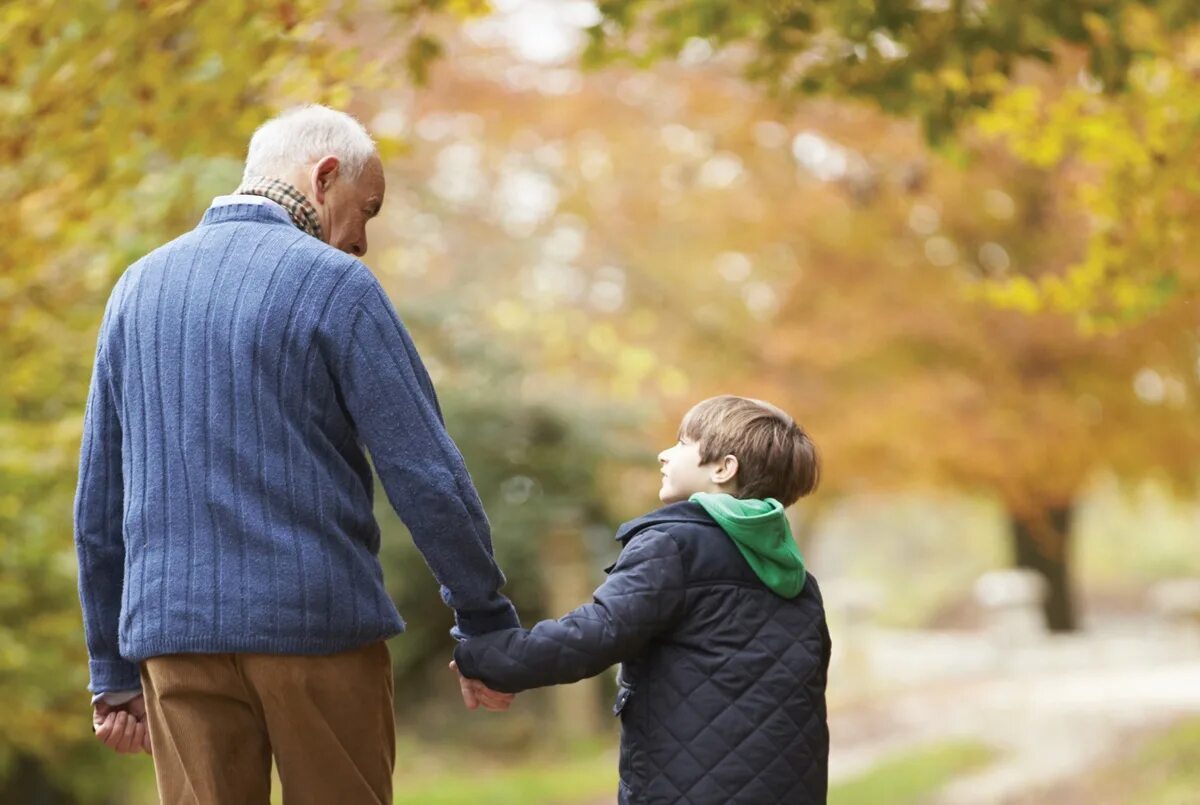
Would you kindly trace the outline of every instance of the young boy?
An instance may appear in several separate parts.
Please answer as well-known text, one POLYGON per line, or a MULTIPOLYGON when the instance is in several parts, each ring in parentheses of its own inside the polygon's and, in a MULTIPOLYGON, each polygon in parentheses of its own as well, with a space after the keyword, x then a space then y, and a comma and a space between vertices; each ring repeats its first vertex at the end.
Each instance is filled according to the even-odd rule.
POLYGON ((639 803, 791 805, 826 802, 828 741, 825 692, 831 645, 820 593, 791 535, 783 509, 814 489, 820 472, 815 448, 807 434, 784 412, 766 402, 722 395, 699 403, 683 419, 677 444, 660 453, 662 508, 623 525, 616 534, 624 549, 592 601, 557 620, 540 621, 532 630, 514 629, 495 632, 459 643, 454 656, 460 674, 505 693, 580 680, 621 661, 615 713, 621 717, 620 805, 639 803))

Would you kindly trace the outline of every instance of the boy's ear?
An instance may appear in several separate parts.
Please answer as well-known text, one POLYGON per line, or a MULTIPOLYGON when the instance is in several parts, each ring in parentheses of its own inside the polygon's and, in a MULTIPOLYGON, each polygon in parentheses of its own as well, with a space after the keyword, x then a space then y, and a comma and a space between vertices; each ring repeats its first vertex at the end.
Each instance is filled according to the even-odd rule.
POLYGON ((725 456, 717 462, 711 477, 713 482, 717 484, 724 484, 733 481, 736 477, 739 467, 737 458, 731 454, 725 456))

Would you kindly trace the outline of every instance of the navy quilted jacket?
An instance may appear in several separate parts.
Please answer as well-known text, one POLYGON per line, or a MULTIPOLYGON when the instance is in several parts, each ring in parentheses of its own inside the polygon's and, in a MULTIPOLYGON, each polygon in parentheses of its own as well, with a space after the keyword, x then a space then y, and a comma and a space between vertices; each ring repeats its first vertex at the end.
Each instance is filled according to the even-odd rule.
POLYGON ((540 622, 532 630, 508 629, 471 639, 458 645, 454 656, 463 674, 506 692, 579 680, 622 662, 615 712, 622 718, 620 803, 709 805, 801 805, 826 802, 829 739, 824 698, 831 644, 818 585, 810 574, 799 597, 784 600, 767 589, 743 559, 733 542, 697 503, 674 503, 622 526, 617 536, 625 547, 592 601, 559 619, 540 622))

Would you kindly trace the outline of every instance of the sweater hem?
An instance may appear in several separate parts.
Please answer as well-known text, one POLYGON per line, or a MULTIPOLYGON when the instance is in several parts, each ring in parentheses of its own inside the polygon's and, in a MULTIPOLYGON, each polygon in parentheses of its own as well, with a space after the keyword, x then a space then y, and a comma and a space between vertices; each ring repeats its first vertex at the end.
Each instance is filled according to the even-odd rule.
POLYGON ((327 655, 351 650, 376 642, 394 637, 406 631, 402 622, 398 627, 391 627, 375 634, 359 635, 338 640, 268 637, 235 638, 225 637, 204 637, 200 638, 164 637, 145 640, 122 649, 122 656, 130 662, 139 663, 147 659, 163 655, 182 654, 248 653, 294 655, 327 655))

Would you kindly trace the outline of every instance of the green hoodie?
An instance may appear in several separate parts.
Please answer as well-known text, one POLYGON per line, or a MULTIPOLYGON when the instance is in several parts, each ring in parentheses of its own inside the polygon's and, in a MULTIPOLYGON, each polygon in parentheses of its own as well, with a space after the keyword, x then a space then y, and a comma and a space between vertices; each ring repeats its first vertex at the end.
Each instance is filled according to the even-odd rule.
POLYGON ((696 493, 688 499, 701 505, 730 537, 750 566, 767 587, 783 598, 794 598, 800 594, 806 582, 806 571, 803 557, 793 538, 782 504, 774 498, 761 499, 739 499, 727 494, 696 493))

